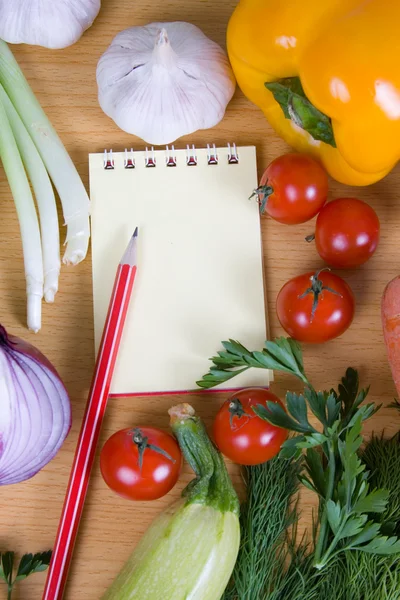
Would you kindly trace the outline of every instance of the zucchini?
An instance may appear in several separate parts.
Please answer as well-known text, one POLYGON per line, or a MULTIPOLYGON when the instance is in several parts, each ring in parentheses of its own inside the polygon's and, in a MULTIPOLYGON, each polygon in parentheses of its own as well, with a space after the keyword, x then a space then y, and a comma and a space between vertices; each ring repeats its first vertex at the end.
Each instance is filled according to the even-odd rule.
POLYGON ((173 504, 154 521, 146 532, 122 570, 101 600, 220 600, 234 568, 240 544, 239 502, 226 469, 222 456, 211 442, 201 421, 195 414, 194 409, 186 403, 170 408, 171 426, 186 459, 197 475, 183 491, 181 499, 173 504))

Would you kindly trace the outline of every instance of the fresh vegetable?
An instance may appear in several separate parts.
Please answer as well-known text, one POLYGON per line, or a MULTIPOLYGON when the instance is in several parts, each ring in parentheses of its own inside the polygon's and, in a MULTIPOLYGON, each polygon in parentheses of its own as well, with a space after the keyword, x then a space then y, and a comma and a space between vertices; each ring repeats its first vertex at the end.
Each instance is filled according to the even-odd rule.
POLYGON ((40 553, 23 555, 19 563, 15 577, 14 574, 14 560, 15 556, 14 552, 8 552, 0 553, 0 578, 6 582, 7 586, 7 600, 11 600, 12 596, 12 593, 15 583, 24 579, 34 573, 45 571, 49 567, 52 551, 47 551, 40 553))
POLYGON ((56 454, 65 440, 71 426, 71 408, 68 395, 60 378, 53 366, 36 348, 20 339, 7 334, 4 327, 0 326, 0 367, 2 386, 2 401, 0 425, 0 485, 16 483, 29 479, 47 464, 56 454))
POLYGON ((230 459, 238 464, 247 465, 256 465, 269 460, 279 452, 282 444, 287 439, 287 433, 284 429, 275 427, 256 416, 252 408, 258 405, 266 406, 267 401, 275 402, 283 406, 278 397, 268 390, 261 388, 247 388, 239 391, 226 400, 218 412, 214 421, 213 432, 215 442, 220 451, 230 459))
POLYGON ((317 161, 308 155, 292 153, 283 155, 272 161, 263 174, 259 186, 253 193, 251 197, 256 195, 259 201, 261 215, 265 212, 274 219, 285 224, 298 224, 308 221, 318 213, 326 201, 328 193, 328 179, 325 171, 317 161))
POLYGON ((237 557, 240 540, 239 515, 239 502, 230 480, 222 457, 210 440, 202 423, 188 404, 181 404, 170 409, 171 426, 183 453, 196 475, 182 493, 182 500, 174 504, 154 521, 109 590, 103 595, 103 600, 159 600, 162 589, 162 600, 219 600, 229 580, 237 557))
POLYGON ((241 365, 278 370, 296 375, 306 386, 303 394, 287 392, 286 401, 287 413, 278 403, 268 402, 267 407, 259 406, 253 409, 256 414, 276 426, 285 428, 298 434, 284 442, 280 456, 289 459, 299 456, 304 450, 305 472, 299 477, 302 483, 317 494, 319 499, 318 526, 314 534, 313 566, 320 571, 343 553, 357 551, 385 556, 400 553, 400 540, 387 530, 387 523, 378 518, 388 509, 389 493, 386 489, 373 488, 368 481, 368 474, 358 455, 363 441, 361 433, 363 422, 372 416, 379 408, 373 403, 363 404, 369 390, 359 390, 358 373, 353 369, 349 369, 336 390, 317 392, 310 383, 305 373, 300 345, 292 339, 279 338, 273 342, 267 341, 262 352, 250 352, 238 342, 230 342, 232 350, 225 350, 212 359, 215 366, 202 380, 202 387, 211 387, 237 374, 241 365), (312 412, 318 424, 318 429, 309 421, 308 411, 312 412))
POLYGON ((373 254, 378 246, 380 230, 380 223, 376 212, 366 203, 355 198, 339 198, 325 205, 317 216, 315 235, 306 237, 307 241, 315 240, 317 250, 322 259, 333 268, 353 268, 365 263, 373 254))
MULTIPOLYGON (((16 150, 20 155, 35 194, 40 218, 40 231, 37 220, 32 194, 22 189, 20 195, 16 189, 14 195, 16 206, 19 211, 19 218, 22 228, 26 223, 26 231, 22 235, 22 243, 30 243, 34 240, 36 244, 40 243, 40 233, 41 231, 41 239, 43 263, 43 274, 40 270, 40 283, 44 283, 43 291, 46 302, 53 302, 58 289, 58 281, 61 263, 60 258, 60 245, 57 210, 54 193, 49 176, 37 149, 12 103, 0 84, 0 99, 11 127, 7 156, 9 155, 11 146, 17 146, 16 150), (15 141, 11 138, 11 134, 15 136, 15 141), (36 236, 31 235, 36 230, 36 236), (21 197, 21 208, 19 201, 21 197)), ((11 188, 17 171, 16 166, 20 172, 18 180, 19 184, 26 186, 27 181, 20 161, 15 157, 15 163, 7 169, 11 188)), ((24 256, 29 258, 31 263, 36 253, 38 257, 33 266, 39 269, 41 265, 41 259, 35 248, 31 247, 24 250, 24 256)), ((41 288, 36 297, 37 309, 39 312, 42 292, 41 288)), ((35 310, 28 310, 28 317, 35 314, 35 310)), ((35 329, 34 324, 28 323, 29 329, 35 329)), ((6 121, 4 119, 4 127, 8 128, 6 121)), ((6 170, 6 164, 3 159, 3 165, 6 170)), ((39 274, 35 279, 39 280, 39 274)), ((40 319, 34 319, 39 323, 40 319)))
POLYGON ((76 264, 86 257, 89 238, 89 199, 82 182, 68 154, 33 93, 6 43, 0 40, 0 83, 2 87, 0 97, 0 154, 14 198, 19 218, 24 256, 28 301, 28 327, 36 332, 41 328, 40 307, 44 283, 46 301, 53 301, 58 285, 59 255, 58 234, 56 230, 54 198, 45 171, 46 170, 58 192, 62 203, 64 220, 67 226, 66 249, 63 260, 66 264, 76 264), (41 228, 41 239, 28 181, 21 158, 31 180, 39 207, 41 228), (32 153, 32 142, 38 151, 32 153))
POLYGON ((299 461, 287 461, 277 456, 267 462, 256 466, 244 467, 243 472, 246 488, 246 499, 241 508, 240 520, 241 532, 241 543, 238 558, 229 584, 222 600, 262 600, 279 598, 280 582, 284 580, 288 555, 285 543, 288 528, 297 523, 297 508, 295 497, 298 489, 300 466, 299 461))
POLYGON ((381 313, 384 339, 389 363, 396 389, 400 399, 400 276, 397 276, 387 284, 383 294, 381 305, 381 313))
POLYGON ((0 21, 0 38, 10 43, 18 44, 23 43, 42 46, 53 49, 64 48, 73 44, 80 38, 84 31, 91 26, 100 9, 100 0, 11 0, 0 0, 0 13, 2 17, 0 21))
POLYGON ((354 318, 355 302, 353 294, 349 286, 343 279, 327 270, 321 269, 315 273, 309 272, 289 280, 281 289, 277 298, 277 315, 282 326, 289 335, 299 341, 314 343, 321 343, 332 339, 344 333, 354 318))
POLYGON ((168 493, 175 485, 179 477, 182 461, 182 455, 176 440, 170 435, 159 429, 147 427, 129 428, 118 431, 109 438, 103 447, 100 456, 100 466, 103 477, 107 485, 114 491, 122 497, 133 500, 153 500, 161 497, 168 493))
POLYGON ((23 248, 27 301, 27 325, 29 329, 36 333, 41 329, 41 310, 44 280, 42 250, 39 224, 29 183, 26 176, 21 156, 2 101, 0 100, 0 155, 5 173, 13 196, 19 222, 23 248))
POLYGON ((392 169, 400 155, 400 125, 397 92, 400 88, 400 75, 397 64, 398 24, 400 17, 400 4, 391 0, 371 0, 366 3, 362 0, 306 0, 289 4, 273 0, 241 0, 234 12, 229 23, 227 37, 228 54, 240 88, 249 99, 261 108, 272 126, 291 146, 302 152, 310 153, 322 161, 329 174, 341 182, 351 185, 367 185, 380 179, 392 169))
MULTIPOLYGON (((387 556, 355 550, 341 553, 329 563, 329 567, 318 571, 312 565, 314 548, 311 542, 307 543, 297 535, 297 523, 299 516, 296 497, 296 475, 298 463, 277 457, 261 466, 247 468, 245 474, 247 486, 247 502, 242 505, 241 521, 242 541, 238 558, 231 581, 224 595, 224 600, 313 600, 324 600, 331 598, 337 600, 398 600, 400 585, 400 554, 387 556)), ((368 480, 370 486, 388 490, 389 496, 385 512, 380 514, 380 519, 391 532, 397 532, 400 527, 400 442, 399 433, 387 440, 381 436, 373 436, 366 444, 360 455, 361 461, 369 473, 368 480)))
POLYGON ((123 130, 140 137, 150 144, 168 144, 180 137, 198 130, 211 128, 221 121, 235 90, 236 84, 226 53, 220 46, 211 40, 195 25, 181 21, 132 27, 117 34, 110 46, 101 57, 97 69, 98 97, 101 108, 123 130))

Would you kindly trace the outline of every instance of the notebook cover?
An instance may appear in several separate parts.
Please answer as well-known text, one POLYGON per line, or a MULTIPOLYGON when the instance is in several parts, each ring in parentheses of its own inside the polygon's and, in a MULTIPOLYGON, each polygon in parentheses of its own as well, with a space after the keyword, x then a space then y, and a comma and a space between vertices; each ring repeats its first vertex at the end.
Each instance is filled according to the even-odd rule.
MULTIPOLYGON (((210 367, 209 357, 222 348, 221 341, 231 338, 238 340, 250 349, 261 349, 266 338, 266 309, 264 295, 261 236, 258 203, 247 198, 257 185, 256 150, 252 147, 238 147, 238 164, 229 164, 229 148, 217 148, 218 164, 209 164, 209 150, 196 149, 197 165, 187 166, 188 153, 184 150, 144 152, 128 153, 135 168, 125 168, 126 153, 112 153, 113 169, 104 169, 104 154, 90 154, 89 159, 90 173, 94 312, 96 353, 100 342, 117 264, 135 227, 139 227, 138 250, 138 271, 110 393, 119 396, 197 391, 196 382, 210 367), (145 166, 154 159, 155 167, 145 166), (170 158, 176 166, 167 167, 170 158)), ((217 388, 230 389, 252 385, 267 386, 272 374, 267 370, 251 369, 217 388)))

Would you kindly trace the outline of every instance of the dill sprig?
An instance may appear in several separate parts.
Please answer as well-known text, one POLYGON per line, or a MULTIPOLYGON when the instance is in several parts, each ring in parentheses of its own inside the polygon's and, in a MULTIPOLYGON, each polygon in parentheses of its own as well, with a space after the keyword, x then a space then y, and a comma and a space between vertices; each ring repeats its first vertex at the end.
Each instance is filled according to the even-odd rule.
POLYGON ((297 503, 295 497, 298 489, 300 466, 299 461, 288 461, 279 457, 275 457, 269 461, 260 465, 242 468, 247 491, 247 499, 242 505, 240 518, 241 528, 241 545, 231 582, 224 595, 224 600, 259 600, 268 596, 272 582, 275 587, 278 578, 283 578, 287 556, 286 545, 287 530, 297 521, 297 503))
POLYGON ((369 480, 372 487, 387 489, 389 493, 386 509, 381 516, 386 535, 395 534, 400 536, 400 431, 392 437, 386 438, 382 435, 373 435, 362 451, 360 457, 370 474, 369 480))

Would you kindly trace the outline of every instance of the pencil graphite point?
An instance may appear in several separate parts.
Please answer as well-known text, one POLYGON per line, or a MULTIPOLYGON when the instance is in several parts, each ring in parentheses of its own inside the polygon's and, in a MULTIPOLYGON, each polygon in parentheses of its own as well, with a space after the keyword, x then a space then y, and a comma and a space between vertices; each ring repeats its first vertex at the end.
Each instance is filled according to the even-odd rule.
POLYGON ((133 235, 130 240, 128 245, 122 258, 119 264, 128 264, 132 266, 136 264, 136 251, 138 232, 137 226, 133 235))

